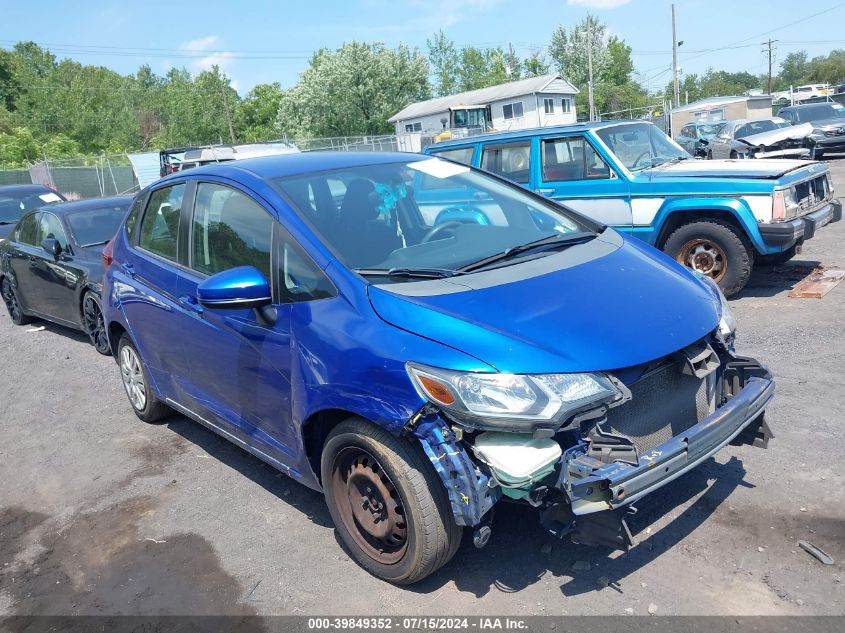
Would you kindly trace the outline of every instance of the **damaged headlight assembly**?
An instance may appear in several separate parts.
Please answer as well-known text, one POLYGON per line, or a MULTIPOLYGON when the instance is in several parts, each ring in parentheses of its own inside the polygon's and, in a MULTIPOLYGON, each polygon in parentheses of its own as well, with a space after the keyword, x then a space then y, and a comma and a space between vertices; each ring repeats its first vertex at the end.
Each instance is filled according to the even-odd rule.
POLYGON ((704 282, 712 296, 719 316, 719 332, 726 343, 731 343, 736 333, 737 327, 737 323, 727 300, 716 282, 709 276, 692 269, 691 272, 704 282))
POLYGON ((420 396, 444 410, 453 419, 467 429, 521 432, 530 432, 540 428, 556 429, 564 421, 576 413, 603 405, 608 405, 623 399, 623 393, 612 379, 602 373, 588 373, 529 375, 497 373, 463 372, 430 367, 410 362, 406 366, 407 372, 420 396))

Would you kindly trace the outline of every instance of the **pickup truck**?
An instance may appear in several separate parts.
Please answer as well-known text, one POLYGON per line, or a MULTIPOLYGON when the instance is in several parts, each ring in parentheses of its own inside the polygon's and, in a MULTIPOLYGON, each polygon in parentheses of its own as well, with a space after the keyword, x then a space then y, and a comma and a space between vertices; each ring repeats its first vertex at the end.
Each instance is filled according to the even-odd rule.
MULTIPOLYGON (((797 160, 696 160, 652 123, 641 121, 611 121, 496 133, 434 144, 425 149, 425 153, 480 168, 508 179, 618 230, 633 235, 662 250, 681 263, 714 279, 728 296, 739 292, 747 283, 755 262, 772 264, 787 261, 821 228, 842 218, 842 205, 834 196, 834 187, 826 164, 797 160)), ((496 223, 484 213, 484 201, 463 199, 460 190, 430 188, 425 199, 417 199, 421 212, 436 224, 453 221, 496 223)))

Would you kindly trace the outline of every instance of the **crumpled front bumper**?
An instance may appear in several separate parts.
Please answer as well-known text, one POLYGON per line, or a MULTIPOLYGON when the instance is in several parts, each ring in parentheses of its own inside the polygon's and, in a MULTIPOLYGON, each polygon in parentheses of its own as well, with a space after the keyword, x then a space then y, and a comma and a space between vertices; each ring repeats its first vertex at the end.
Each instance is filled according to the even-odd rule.
POLYGON ((771 435, 762 416, 774 393, 774 380, 766 368, 750 359, 737 358, 725 379, 726 387, 736 389, 730 399, 713 413, 681 434, 665 442, 639 458, 638 464, 618 462, 606 464, 584 455, 577 455, 571 448, 559 484, 569 499, 573 515, 584 515, 605 510, 612 510, 629 504, 658 489, 695 467, 742 434, 747 442, 764 446, 771 435))

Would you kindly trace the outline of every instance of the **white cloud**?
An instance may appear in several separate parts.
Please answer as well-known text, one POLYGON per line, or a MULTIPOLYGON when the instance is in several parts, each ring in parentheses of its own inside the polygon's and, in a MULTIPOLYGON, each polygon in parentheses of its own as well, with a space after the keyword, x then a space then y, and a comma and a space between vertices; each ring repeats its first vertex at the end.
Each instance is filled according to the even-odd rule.
POLYGON ((185 42, 180 45, 180 49, 190 51, 205 51, 210 49, 220 42, 220 36, 216 35, 210 35, 205 37, 199 38, 185 42))
POLYGON ((216 65, 225 71, 230 68, 236 56, 232 51, 219 50, 221 39, 219 35, 210 35, 199 38, 182 43, 179 48, 187 52, 196 53, 191 64, 192 69, 196 72, 207 70, 216 65))
POLYGON ((567 0, 567 4, 571 6, 578 6, 596 10, 613 9, 628 4, 631 0, 567 0))

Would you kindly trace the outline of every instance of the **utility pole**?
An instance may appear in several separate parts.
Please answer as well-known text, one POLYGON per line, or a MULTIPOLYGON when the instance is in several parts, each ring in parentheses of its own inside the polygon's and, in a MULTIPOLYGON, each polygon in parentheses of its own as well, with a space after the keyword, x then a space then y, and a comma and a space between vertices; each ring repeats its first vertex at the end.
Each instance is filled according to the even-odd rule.
POLYGON ((674 2, 671 6, 672 16, 672 33, 673 43, 672 47, 673 53, 673 77, 674 99, 674 107, 680 107, 680 87, 679 82, 677 57, 678 43, 676 31, 675 12, 674 2))
POLYGON ((589 121, 595 121, 595 113, 593 87, 593 76, 592 53, 592 40, 591 17, 588 15, 587 22, 587 43, 588 65, 588 91, 589 113, 589 121))
POLYGON ((221 87, 222 93, 225 112, 226 115, 231 142, 234 145, 236 142, 233 126, 232 118, 228 100, 227 87, 225 83, 221 82, 221 87))
POLYGON ((771 94, 772 88, 772 76, 773 54, 773 44, 779 40, 773 40, 770 38, 767 42, 763 42, 762 45, 768 47, 762 51, 768 54, 768 73, 767 90, 767 94, 771 94))
POLYGON ((508 57, 506 65, 506 75, 510 78, 516 70, 515 53, 512 45, 509 41, 508 46, 508 57))

